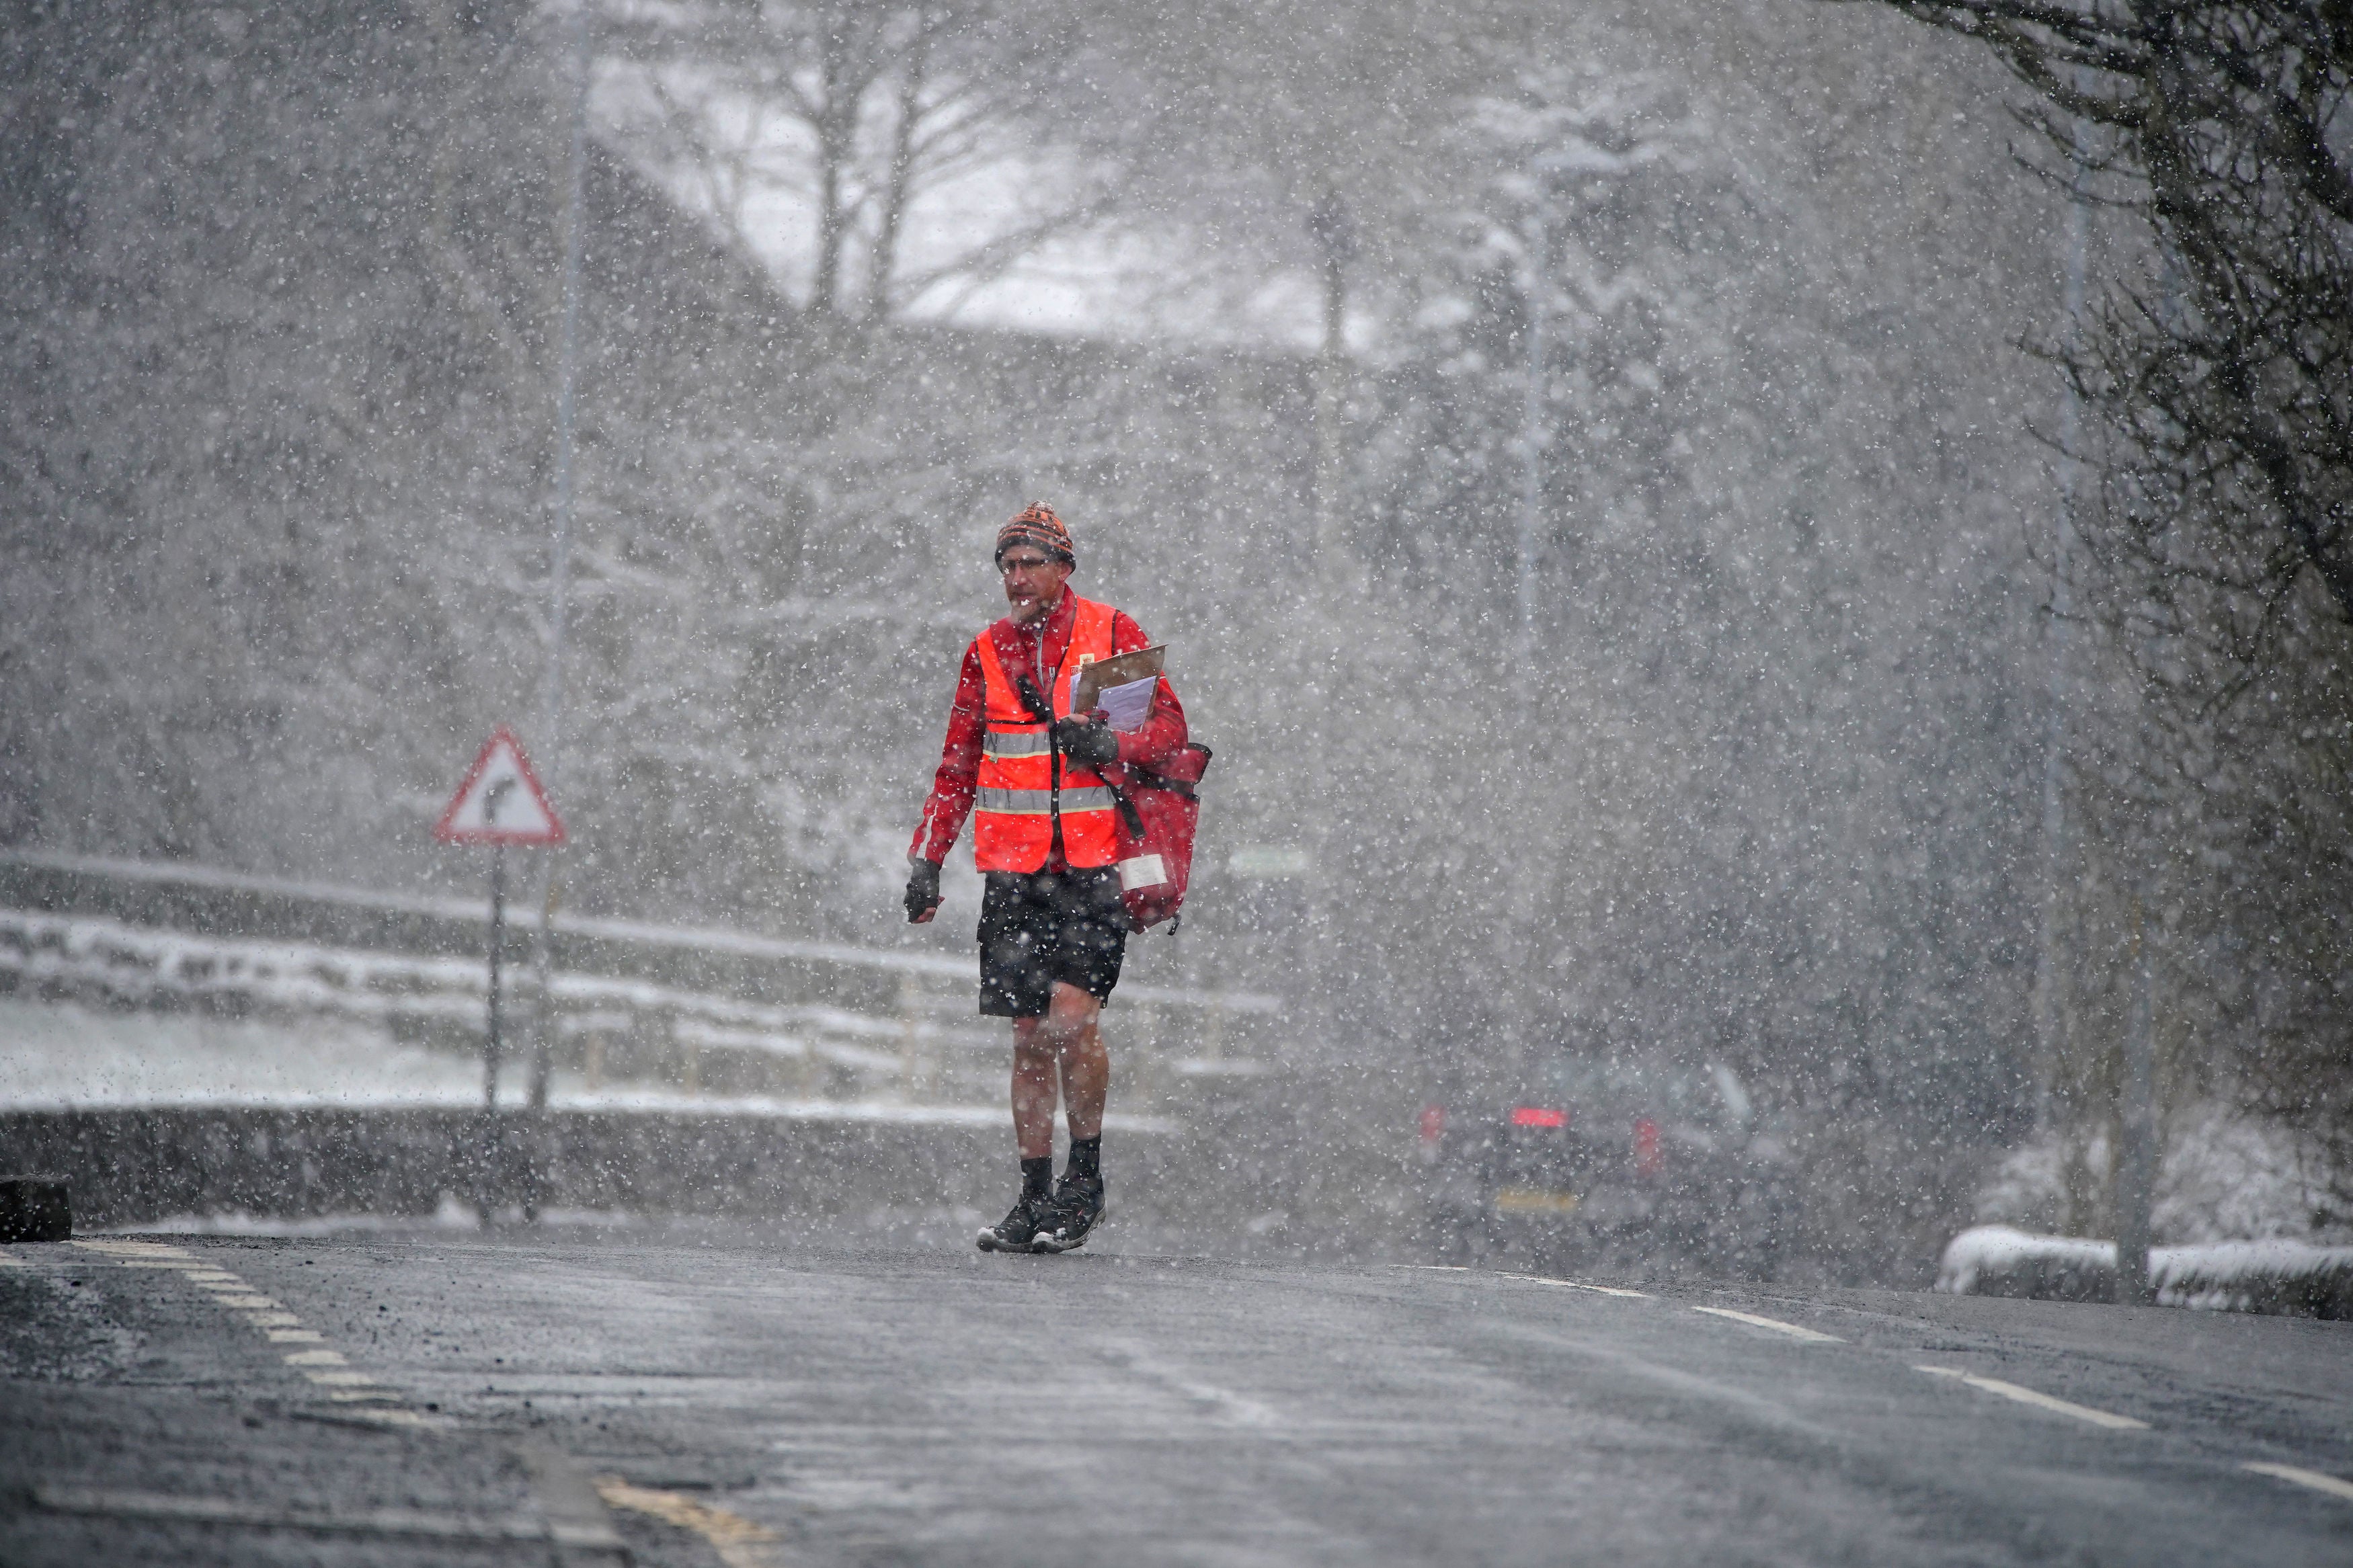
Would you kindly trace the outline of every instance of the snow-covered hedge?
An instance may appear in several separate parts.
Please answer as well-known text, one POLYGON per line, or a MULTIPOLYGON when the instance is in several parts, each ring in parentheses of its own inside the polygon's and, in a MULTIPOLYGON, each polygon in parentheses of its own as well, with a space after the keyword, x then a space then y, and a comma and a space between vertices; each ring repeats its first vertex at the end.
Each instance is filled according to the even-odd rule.
MULTIPOLYGON (((2353 1320, 2353 1247, 2322 1247, 2281 1238, 2151 1248, 2150 1268, 2158 1302, 2166 1306, 2353 1320)), ((1936 1289, 1951 1293, 2067 1300, 2108 1300, 2114 1296, 2116 1252, 2114 1242, 2037 1235, 1999 1225, 1974 1226, 1954 1237, 1943 1253, 1936 1289)))

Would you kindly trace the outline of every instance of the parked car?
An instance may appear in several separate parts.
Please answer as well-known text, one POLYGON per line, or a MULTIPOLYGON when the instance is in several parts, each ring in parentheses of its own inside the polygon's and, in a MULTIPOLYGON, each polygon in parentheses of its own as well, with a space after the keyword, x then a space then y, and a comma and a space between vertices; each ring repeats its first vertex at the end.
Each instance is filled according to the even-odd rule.
POLYGON ((1544 1062, 1524 1093, 1502 1104, 1425 1107, 1419 1129, 1430 1237, 1440 1258, 1567 1268, 1599 1267, 1770 1278, 1796 1209, 1791 1161, 1736 1073, 1722 1063, 1687 1064, 1561 1051, 1544 1062))

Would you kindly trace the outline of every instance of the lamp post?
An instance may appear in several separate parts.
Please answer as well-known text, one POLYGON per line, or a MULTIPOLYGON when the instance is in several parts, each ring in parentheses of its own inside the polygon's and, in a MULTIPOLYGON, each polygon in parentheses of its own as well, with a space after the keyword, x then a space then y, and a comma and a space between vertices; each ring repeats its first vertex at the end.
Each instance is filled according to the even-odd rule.
MULTIPOLYGON (((585 186, 591 61, 591 0, 577 0, 570 20, 574 78, 572 98, 557 381, 554 496, 548 593, 548 649, 543 681, 541 728, 549 777, 557 777, 562 764, 564 705, 568 611, 568 573, 575 510, 576 405, 585 186)), ((544 856, 532 943, 535 985, 528 1103, 535 1111, 546 1106, 554 1024, 550 990, 551 922, 556 894, 556 857, 544 856)))
POLYGON ((1346 268, 1357 256, 1356 224, 1336 191, 1328 189, 1307 215, 1306 225, 1318 251, 1322 272, 1323 338, 1316 374, 1314 510, 1317 575, 1328 596, 1345 591, 1345 553, 1346 544, 1339 493, 1342 482, 1339 427, 1345 394, 1345 322, 1346 268))
POLYGON ((1515 631, 1512 688, 1525 712, 1535 652, 1536 548, 1541 533, 1545 450, 1547 439, 1548 369, 1546 342, 1552 236, 1551 206, 1541 185, 1526 291, 1526 356, 1523 421, 1523 475, 1521 503, 1515 536, 1514 583, 1515 631))
MULTIPOLYGON (((2082 469, 2076 455, 2080 438, 2080 400, 2071 380, 2065 389, 2060 415, 2059 440, 2063 485, 2052 542, 2053 576, 2049 635, 2048 721, 2042 793, 2042 829, 2045 879, 2033 995, 2035 1037, 2041 1071, 2054 1075, 2064 1049, 2060 941, 2067 825, 2064 781, 2072 694, 2072 570, 2075 513, 2081 493, 2082 469)), ((2077 132, 2076 165, 2065 229, 2067 250, 2063 286, 2063 310, 2071 344, 2080 342, 2084 300, 2087 241, 2087 208, 2083 185, 2081 130, 2077 132)))
POLYGON ((1333 752, 1342 732, 1334 714, 1344 665, 1342 637, 1352 575, 1347 567, 1349 543, 1341 494, 1344 480, 1340 427, 1347 373, 1344 338, 1347 268, 1358 253, 1355 223, 1336 190, 1328 187, 1306 216, 1306 226, 1318 256, 1322 282, 1323 339, 1315 369, 1313 603, 1300 644, 1302 688, 1313 693, 1307 719, 1311 778, 1303 836, 1313 849, 1304 889, 1305 984, 1323 1037, 1331 1036, 1335 957, 1339 948, 1330 824, 1339 815, 1335 799, 1337 762, 1333 752))

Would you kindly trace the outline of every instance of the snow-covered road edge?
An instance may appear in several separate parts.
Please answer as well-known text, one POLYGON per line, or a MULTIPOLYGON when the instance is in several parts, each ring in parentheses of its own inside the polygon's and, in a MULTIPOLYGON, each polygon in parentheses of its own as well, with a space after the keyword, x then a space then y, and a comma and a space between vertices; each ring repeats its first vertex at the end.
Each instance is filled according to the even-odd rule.
MULTIPOLYGON (((2353 1247, 2323 1247, 2283 1238, 2151 1248, 2150 1267, 2159 1305, 2341 1320, 2353 1319, 2353 1247)), ((2036 1235, 2004 1225, 1973 1226, 1952 1238, 1943 1253, 1935 1289, 1947 1293, 2078 1301, 2112 1300, 2116 1261, 2113 1241, 2036 1235)))

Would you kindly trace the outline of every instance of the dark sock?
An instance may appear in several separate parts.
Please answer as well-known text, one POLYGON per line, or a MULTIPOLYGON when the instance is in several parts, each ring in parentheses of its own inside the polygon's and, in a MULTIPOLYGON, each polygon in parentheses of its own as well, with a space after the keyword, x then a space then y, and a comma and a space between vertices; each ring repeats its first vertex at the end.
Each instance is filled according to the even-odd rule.
POLYGON ((1032 1198, 1043 1198, 1050 1195, 1053 1163, 1050 1155, 1033 1159, 1024 1158, 1020 1162, 1023 1181, 1022 1196, 1032 1198))
POLYGON ((1069 1175, 1100 1178, 1101 1135, 1092 1138, 1072 1141, 1070 1145, 1067 1170, 1069 1175))

